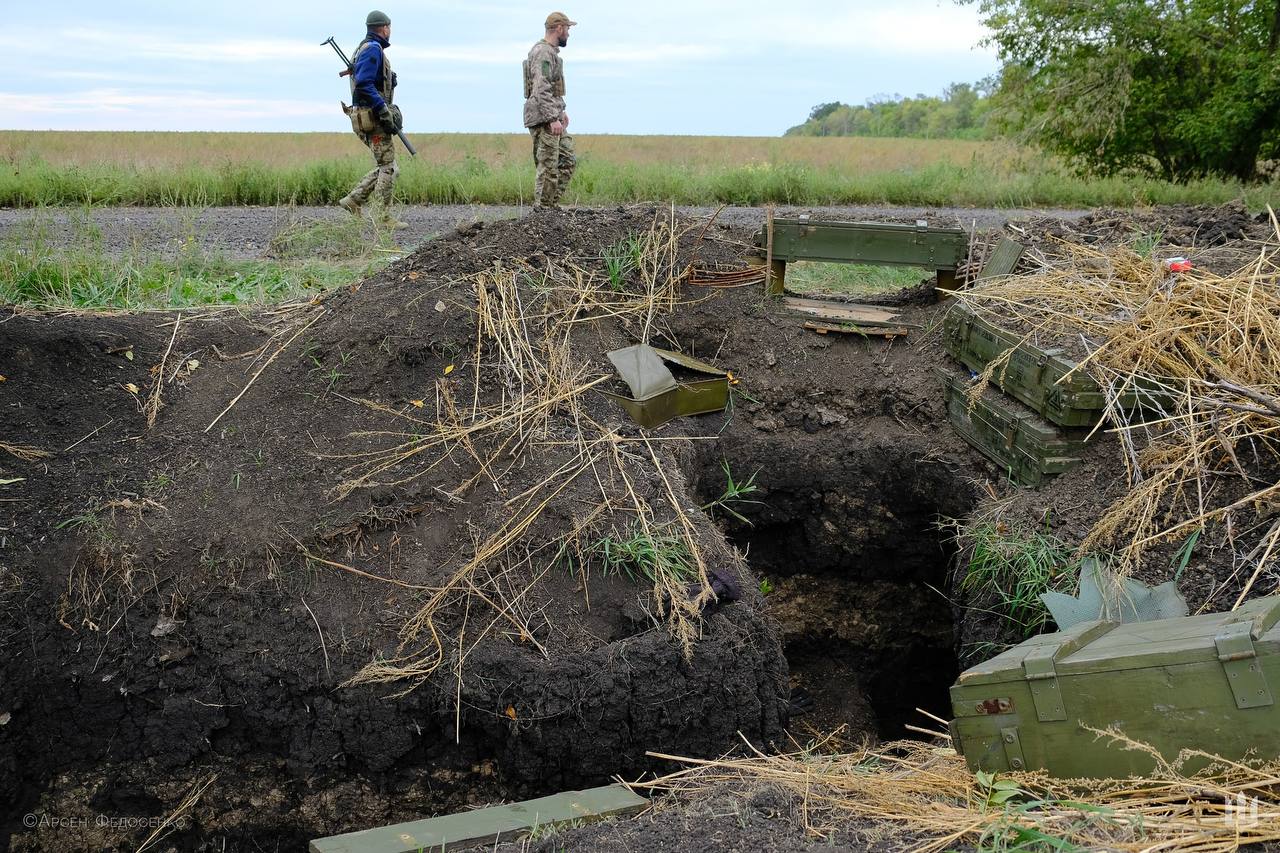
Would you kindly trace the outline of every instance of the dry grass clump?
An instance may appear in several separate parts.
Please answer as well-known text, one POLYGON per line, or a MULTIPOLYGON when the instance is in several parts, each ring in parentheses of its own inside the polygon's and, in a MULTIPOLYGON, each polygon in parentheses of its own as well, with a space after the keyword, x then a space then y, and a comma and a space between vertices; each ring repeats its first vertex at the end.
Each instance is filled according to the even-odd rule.
POLYGON ((474 546, 401 628, 397 654, 364 667, 349 683, 424 682, 452 658, 460 676, 462 662, 480 641, 497 629, 549 656, 536 636, 547 618, 531 606, 527 592, 567 545, 617 513, 626 513, 640 531, 675 530, 687 552, 701 591, 691 591, 687 572, 659 569, 652 578, 658 611, 688 655, 699 631, 699 610, 711 593, 695 534, 650 440, 623 438, 593 420, 583 404, 583 394, 611 377, 592 371, 589 361, 573 351, 570 339, 577 324, 608 318, 625 318, 644 341, 657 316, 675 308, 677 287, 687 271, 676 268, 676 247, 681 234, 673 218, 658 217, 648 233, 637 236, 636 286, 621 290, 599 273, 568 261, 539 270, 519 261, 464 278, 475 295, 476 338, 471 360, 436 382, 433 419, 396 411, 366 400, 363 404, 412 424, 412 430, 365 431, 354 436, 378 446, 341 456, 351 462, 332 497, 342 498, 363 487, 411 484, 449 459, 460 458, 473 473, 444 494, 454 502, 482 481, 506 492, 531 453, 556 460, 560 465, 502 505, 505 522, 493 531, 476 531, 474 546), (581 481, 596 482, 600 499, 574 530, 533 539, 535 523, 564 492, 581 481), (647 468, 666 493, 657 509, 634 484, 647 468), (463 624, 456 636, 445 636, 444 623, 457 624, 463 624), (547 561, 547 568, 536 570, 536 561, 547 561))
POLYGON ((1112 748, 1142 750, 1157 757, 1157 769, 1150 777, 1119 780, 1058 780, 1040 772, 976 775, 967 771, 964 760, 952 748, 918 741, 906 741, 834 754, 815 747, 777 756, 754 751, 746 757, 702 760, 649 753, 654 757, 689 765, 683 770, 632 787, 670 792, 683 799, 719 788, 742 789, 761 784, 778 785, 795 795, 804 830, 823 837, 868 820, 889 825, 903 848, 932 853, 970 844, 984 850, 1039 850, 1196 851, 1202 853, 1237 850, 1241 845, 1280 841, 1280 762, 1233 762, 1189 750, 1170 763, 1148 747, 1113 732, 1097 732, 1098 736, 1112 739, 1112 748), (1188 776, 1180 769, 1186 762, 1209 763, 1205 771, 1188 776))
POLYGON ((46 458, 50 458, 53 454, 49 452, 35 447, 13 444, 5 442, 0 442, 0 450, 9 454, 25 462, 34 462, 46 458))
MULTIPOLYGON (((1120 437, 1130 491, 1107 509, 1083 543, 1085 549, 1117 550, 1121 571, 1136 567, 1146 550, 1161 542, 1183 539, 1218 521, 1228 541, 1256 578, 1275 547, 1280 525, 1264 521, 1266 508, 1280 496, 1280 484, 1271 474, 1280 458, 1280 233, 1276 240, 1261 247, 1256 262, 1227 276, 1199 270, 1170 275, 1161 263, 1127 248, 1105 249, 1062 243, 1056 257, 1042 258, 1037 272, 985 282, 956 295, 975 311, 1008 328, 1020 330, 1040 346, 1066 346, 1079 360, 1079 369, 1098 382, 1107 397, 1105 419, 1120 437), (1261 547, 1245 554, 1268 523, 1261 547), (1134 394, 1144 403, 1144 411, 1134 411, 1134 394)), ((989 379, 1002 368, 996 362, 982 378, 989 379)))

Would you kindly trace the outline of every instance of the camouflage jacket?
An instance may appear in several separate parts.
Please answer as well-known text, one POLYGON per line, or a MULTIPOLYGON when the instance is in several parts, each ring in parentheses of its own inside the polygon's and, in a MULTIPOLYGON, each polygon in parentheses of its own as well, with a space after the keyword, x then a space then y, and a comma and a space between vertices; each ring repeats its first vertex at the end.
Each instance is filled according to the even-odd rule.
POLYGON ((523 111, 524 127, 532 127, 557 120, 565 110, 563 65, 558 48, 541 39, 531 49, 523 67, 525 101, 523 111))

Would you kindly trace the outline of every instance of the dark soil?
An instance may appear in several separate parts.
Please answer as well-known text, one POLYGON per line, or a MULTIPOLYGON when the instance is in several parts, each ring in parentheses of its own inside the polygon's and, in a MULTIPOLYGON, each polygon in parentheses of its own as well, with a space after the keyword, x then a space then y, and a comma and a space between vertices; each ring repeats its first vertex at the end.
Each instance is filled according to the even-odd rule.
MULTIPOLYGON (((709 567, 743 592, 708 609, 690 657, 669 636, 649 587, 620 575, 572 575, 547 551, 615 480, 570 482, 512 550, 484 571, 519 592, 532 635, 493 630, 420 684, 341 686, 372 659, 396 654, 397 631, 425 595, 399 584, 436 588, 566 460, 574 425, 553 422, 548 440, 454 498, 447 494, 483 471, 458 447, 406 481, 334 496, 354 453, 385 444, 369 432, 413 429, 393 413, 433 415, 438 379, 462 399, 498 400, 498 384, 472 385, 475 291, 461 276, 521 260, 541 269, 569 258, 599 269, 602 248, 650 227, 659 210, 629 209, 533 213, 517 221, 471 224, 433 241, 373 278, 314 305, 254 313, 43 315, 15 312, 0 316, 0 440, 51 452, 35 461, 1 453, 0 540, 0 845, 27 851, 136 849, 151 829, 96 824, 98 816, 149 819, 170 813, 194 787, 213 779, 168 845, 181 850, 300 850, 305 839, 664 770, 645 751, 712 757, 751 743, 763 749, 842 724, 847 738, 900 737, 919 706, 943 715, 960 648, 1003 639, 998 622, 973 617, 953 591, 954 544, 940 525, 1010 497, 1011 517, 1044 524, 1076 542, 1117 489, 1114 440, 1100 436, 1087 464, 1037 490, 1017 490, 948 427, 933 366, 945 361, 927 288, 900 303, 906 319, 923 327, 903 342, 812 334, 754 288, 685 288, 685 304, 656 324, 655 343, 711 360, 740 378, 728 412, 674 421, 653 433, 678 501, 690 508, 709 567), (739 482, 754 474, 759 488, 729 513, 712 505, 725 489, 725 463, 739 482), (171 376, 154 428, 141 412, 160 362, 171 376), (814 707, 793 718, 792 688, 808 692, 814 707), (88 822, 24 828, 25 815, 88 822)), ((569 849, 811 850, 777 791, 754 805, 577 829, 569 849)), ((716 224, 681 241, 679 263, 741 264, 755 228, 716 224)), ((637 340, 636 325, 603 318, 574 331, 573 351, 598 374, 610 373, 604 353, 637 340)), ((494 611, 459 606, 438 626, 445 637, 475 637, 494 611)), ((629 438, 640 432, 607 397, 587 395, 587 414, 629 438)), ((880 827, 853 828, 834 842, 856 850, 887 843, 880 827)), ((633 485, 657 507, 666 493, 652 474, 633 485)), ((1186 577, 1218 576, 1221 557, 1195 560, 1186 577)))

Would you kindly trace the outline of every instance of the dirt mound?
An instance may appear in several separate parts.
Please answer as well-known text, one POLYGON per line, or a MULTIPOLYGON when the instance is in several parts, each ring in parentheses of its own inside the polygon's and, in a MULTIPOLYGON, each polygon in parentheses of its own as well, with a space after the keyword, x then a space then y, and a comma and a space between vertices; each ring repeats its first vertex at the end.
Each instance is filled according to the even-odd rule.
POLYGON ((110 824, 84 832, 21 825, 25 815, 162 816, 199 791, 172 843, 181 849, 256 849, 482 803, 583 786, 656 768, 645 751, 706 755, 784 740, 793 688, 814 699, 813 728, 851 722, 850 737, 900 734, 918 706, 946 713, 946 690, 957 669, 955 646, 1000 640, 1000 625, 957 616, 947 596, 956 546, 939 517, 961 518, 1008 496, 1015 511, 1064 533, 1086 529, 1116 481, 1105 471, 1115 443, 1101 436, 1092 466, 1035 492, 1017 490, 948 428, 933 365, 942 362, 936 305, 900 299, 903 319, 920 327, 906 343, 814 334, 753 287, 703 288, 680 277, 691 264, 744 264, 751 233, 640 207, 610 211, 536 212, 518 221, 472 225, 436 239, 373 278, 324 300, 251 314, 7 315, 0 319, 0 433, 22 453, 0 451, 4 537, 0 559, 0 797, 9 844, 20 850, 135 849, 147 833, 110 824), (604 354, 645 338, 731 369, 736 380, 729 410, 642 432, 599 389, 621 389, 604 354), (756 490, 727 498, 730 479, 756 490))
POLYGON ((1267 216, 1251 216, 1241 201, 1220 205, 1174 205, 1135 210, 1100 209, 1073 220, 1037 217, 1024 222, 1008 223, 1003 230, 1006 235, 1029 247, 1019 268, 1020 272, 1034 269, 1037 257, 1053 257, 1060 253, 1062 242, 1094 246, 1130 245, 1145 256, 1190 258, 1196 266, 1226 275, 1256 260, 1259 242, 1274 238, 1274 230, 1267 216))
MULTIPOLYGON (((24 812, 93 807, 103 813, 160 814, 186 786, 220 774, 203 801, 229 816, 201 826, 237 838, 289 840, 483 799, 585 785, 646 767, 646 748, 718 753, 746 737, 762 745, 781 738, 788 688, 781 646, 754 583, 704 514, 687 515, 685 472, 697 470, 687 435, 706 423, 675 424, 649 443, 607 398, 581 390, 537 409, 537 379, 606 379, 604 352, 637 340, 648 286, 719 245, 650 209, 605 214, 535 214, 518 223, 464 228, 323 304, 288 305, 261 315, 6 316, 0 357, 11 401, 2 432, 47 455, 4 458, 22 497, 3 508, 12 522, 0 601, 7 620, 1 793, 14 831, 24 812), (707 574, 730 579, 742 598, 692 605, 681 586, 599 569, 592 561, 602 542, 625 543, 638 506, 658 541, 677 532, 707 574), (581 322, 555 326, 565 341, 529 338, 528 362, 512 370, 513 327, 478 342, 478 321, 568 315, 581 322), (646 273, 634 257, 616 281, 602 275, 604 250, 662 232, 671 250, 646 273), (370 667, 398 660, 414 673, 342 686, 370 667), (672 638, 677 598, 693 613, 693 643, 672 638), (403 629, 436 594, 448 598, 413 637, 403 629), (585 457, 571 418, 596 423, 599 439, 585 457), (351 788, 377 791, 352 810, 333 799, 351 788), (564 307, 564 285, 601 308, 564 307), (575 565, 566 552, 568 530, 587 557, 575 565), (154 428, 145 422, 157 386, 160 398, 154 428), (435 781, 426 795, 416 781, 425 766, 435 781), (382 469, 407 444, 415 450, 382 469)), ((76 840, 35 833, 14 838, 18 849, 104 849, 129 835, 105 832, 76 840)))

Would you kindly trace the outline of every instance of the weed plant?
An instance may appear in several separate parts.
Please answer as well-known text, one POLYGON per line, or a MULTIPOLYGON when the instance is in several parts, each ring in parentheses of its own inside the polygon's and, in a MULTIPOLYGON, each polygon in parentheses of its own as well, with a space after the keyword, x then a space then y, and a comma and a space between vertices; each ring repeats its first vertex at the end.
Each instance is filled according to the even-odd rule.
POLYGON ((999 520, 984 519, 958 532, 957 541, 969 555, 960 587, 967 592, 991 595, 995 602, 994 611, 1005 619, 1024 638, 1040 633, 1049 621, 1049 612, 1040 599, 1042 593, 1050 591, 1074 593, 1079 581, 1081 559, 1060 539, 1047 531, 1018 530, 999 520))
POLYGON ((639 270, 645 244, 643 238, 638 235, 630 235, 614 245, 606 247, 603 251, 602 258, 611 289, 615 291, 625 290, 626 278, 639 270))
POLYGON ((646 531, 637 526, 623 533, 603 537, 590 544, 585 550, 584 556, 598 563, 606 575, 622 574, 634 581, 643 578, 657 585, 664 576, 682 583, 692 583, 698 579, 698 572, 684 540, 679 536, 664 530, 646 531))
POLYGON ((726 486, 721 495, 712 501, 703 505, 701 509, 708 512, 713 518, 717 509, 722 510, 744 524, 749 526, 753 523, 732 506, 735 504, 762 504, 757 500, 749 499, 747 496, 757 492, 756 477, 760 471, 753 472, 746 480, 741 482, 735 481, 732 471, 727 460, 723 460, 721 466, 726 478, 726 486))

